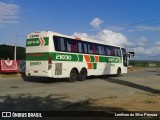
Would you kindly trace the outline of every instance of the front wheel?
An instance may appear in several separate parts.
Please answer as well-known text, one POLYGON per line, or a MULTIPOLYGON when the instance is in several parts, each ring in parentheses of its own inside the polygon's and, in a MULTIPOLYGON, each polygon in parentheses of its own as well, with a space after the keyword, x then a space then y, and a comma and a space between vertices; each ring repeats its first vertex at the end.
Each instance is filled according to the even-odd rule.
POLYGON ((76 81, 78 77, 78 74, 76 70, 74 69, 72 69, 70 73, 70 76, 69 81, 72 82, 76 81))
POLYGON ((119 77, 121 74, 121 69, 119 68, 118 67, 116 76, 119 77))

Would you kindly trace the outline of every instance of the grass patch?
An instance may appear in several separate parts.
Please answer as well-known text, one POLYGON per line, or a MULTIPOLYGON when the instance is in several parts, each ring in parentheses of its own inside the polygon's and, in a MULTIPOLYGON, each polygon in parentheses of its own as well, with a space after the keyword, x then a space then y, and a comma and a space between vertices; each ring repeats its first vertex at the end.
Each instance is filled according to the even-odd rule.
POLYGON ((144 100, 143 103, 148 104, 154 104, 159 103, 157 101, 153 100, 144 100))
POLYGON ((4 78, 13 77, 17 77, 21 75, 17 73, 0 73, 0 78, 4 78))

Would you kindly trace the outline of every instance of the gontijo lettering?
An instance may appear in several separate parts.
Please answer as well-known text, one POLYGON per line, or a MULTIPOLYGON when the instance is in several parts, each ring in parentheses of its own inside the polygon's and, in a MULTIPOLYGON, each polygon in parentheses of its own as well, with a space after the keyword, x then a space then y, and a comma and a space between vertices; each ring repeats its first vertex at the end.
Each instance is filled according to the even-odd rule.
POLYGON ((38 40, 31 40, 33 41, 29 40, 31 41, 27 41, 27 44, 39 44, 41 42, 38 40))

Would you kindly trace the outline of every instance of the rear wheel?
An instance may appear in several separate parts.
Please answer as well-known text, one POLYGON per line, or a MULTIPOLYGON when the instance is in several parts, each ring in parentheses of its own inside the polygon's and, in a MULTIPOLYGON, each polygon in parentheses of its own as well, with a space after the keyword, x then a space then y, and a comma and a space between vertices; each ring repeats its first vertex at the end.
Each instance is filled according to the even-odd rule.
POLYGON ((69 81, 72 82, 76 81, 78 77, 78 74, 76 69, 72 69, 70 73, 70 76, 69 81))
POLYGON ((87 76, 87 70, 85 69, 81 69, 81 70, 78 76, 78 80, 81 81, 85 80, 87 76))

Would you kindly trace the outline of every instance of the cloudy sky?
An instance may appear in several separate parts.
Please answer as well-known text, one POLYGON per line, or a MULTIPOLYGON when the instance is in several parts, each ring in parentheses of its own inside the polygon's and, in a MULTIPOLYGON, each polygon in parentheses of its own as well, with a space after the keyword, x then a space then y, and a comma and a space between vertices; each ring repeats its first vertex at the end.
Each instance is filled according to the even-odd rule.
POLYGON ((25 46, 26 35, 31 32, 48 30, 70 35, 90 38, 112 44, 124 46, 129 51, 133 51, 137 54, 134 59, 153 60, 160 60, 160 11, 159 7, 160 3, 160 0, 0 0, 0 44, 6 44, 13 45, 16 38, 15 36, 17 33, 17 41, 19 46, 25 46))

